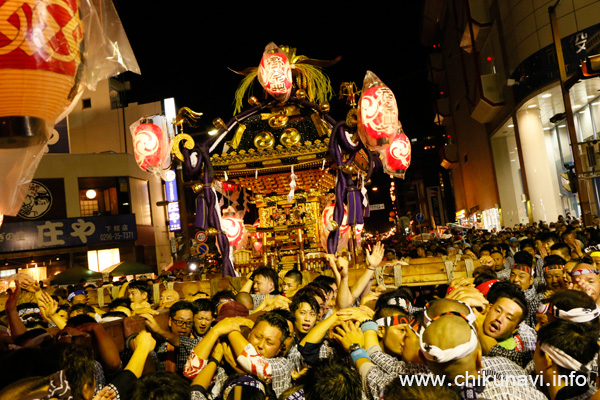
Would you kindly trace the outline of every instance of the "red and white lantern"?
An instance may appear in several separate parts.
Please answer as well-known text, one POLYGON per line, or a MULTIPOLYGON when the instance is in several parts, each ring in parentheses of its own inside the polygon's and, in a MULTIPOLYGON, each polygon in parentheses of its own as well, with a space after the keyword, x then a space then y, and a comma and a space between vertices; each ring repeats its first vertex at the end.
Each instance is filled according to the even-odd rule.
POLYGON ((64 0, 49 2, 34 0, 16 0, 2 3, 0 7, 0 19, 4 22, 0 27, 0 103, 0 148, 22 148, 46 142, 55 123, 72 102, 80 91, 83 56, 81 52, 81 46, 84 39, 84 25, 80 17, 79 2, 75 0, 64 0))
POLYGON ((371 71, 367 71, 363 85, 363 91, 359 102, 360 108, 358 114, 358 131, 361 138, 366 145, 372 150, 381 150, 389 145, 390 139, 393 138, 399 128, 397 103, 393 92, 384 84, 371 71))
POLYGON ((288 100, 291 94, 292 86, 292 75, 291 68, 288 57, 273 43, 269 43, 266 47, 258 69, 258 79, 260 83, 267 92, 277 100, 284 102, 288 100))
POLYGON ((143 118, 130 126, 134 152, 137 164, 142 170, 161 175, 169 165, 170 143, 166 127, 166 123, 164 117, 160 116, 152 116, 154 117, 143 118))
POLYGON ((228 238, 229 244, 233 247, 237 246, 241 243, 244 236, 245 231, 243 221, 239 218, 231 216, 226 216, 221 218, 221 228, 228 238))
POLYGON ((411 161, 411 146, 410 141, 406 135, 402 132, 400 132, 389 146, 385 150, 380 153, 383 155, 383 163, 385 172, 396 177, 404 178, 405 173, 409 166, 411 161))

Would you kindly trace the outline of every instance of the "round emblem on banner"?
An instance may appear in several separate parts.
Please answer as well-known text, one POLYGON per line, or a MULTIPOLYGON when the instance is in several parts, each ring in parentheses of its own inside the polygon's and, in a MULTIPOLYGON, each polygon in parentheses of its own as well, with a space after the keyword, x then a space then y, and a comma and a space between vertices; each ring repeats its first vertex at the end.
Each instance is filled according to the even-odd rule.
POLYGON ((32 181, 29 186, 27 193, 22 206, 18 214, 19 217, 26 219, 38 219, 47 213, 50 209, 52 205, 52 196, 50 190, 43 184, 37 181, 32 181))
POLYGON ((195 238, 196 242, 200 243, 204 243, 207 239, 207 236, 205 232, 203 231, 198 231, 195 236, 195 238))

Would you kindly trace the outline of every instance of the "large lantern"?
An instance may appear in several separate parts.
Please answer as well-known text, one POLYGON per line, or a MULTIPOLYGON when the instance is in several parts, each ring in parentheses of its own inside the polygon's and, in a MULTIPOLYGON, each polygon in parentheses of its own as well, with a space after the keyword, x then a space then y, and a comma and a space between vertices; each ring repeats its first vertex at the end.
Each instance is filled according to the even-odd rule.
POLYGON ((292 76, 290 64, 286 55, 273 43, 269 43, 266 47, 258 69, 258 80, 265 90, 278 101, 284 102, 288 100, 290 96, 292 88, 292 76))
POLYGON ((51 2, 35 0, 14 0, 3 4, 0 8, 0 19, 6 23, 0 24, 0 137, 0 148, 21 148, 47 142, 48 132, 78 92, 79 78, 82 60, 81 48, 84 34, 82 21, 80 19, 77 0, 59 0, 51 2))
POLYGON ((169 165, 170 143, 166 128, 166 123, 164 117, 160 116, 155 116, 151 117, 145 117, 130 126, 132 136, 133 148, 137 164, 142 170, 161 175, 169 165))
POLYGON ((347 245, 347 241, 349 236, 350 228, 347 224, 348 218, 347 206, 344 206, 344 215, 341 226, 338 226, 336 222, 333 219, 335 204, 330 204, 323 209, 320 222, 320 242, 324 249, 327 249, 327 240, 330 232, 334 234, 337 232, 339 236, 338 249, 343 248, 347 245))
POLYGON ((407 169, 410 165, 411 159, 411 146, 410 141, 406 135, 402 132, 400 132, 389 146, 385 150, 381 152, 383 156, 383 164, 385 172, 396 177, 403 178, 407 169))
POLYGON ((234 247, 239 245, 244 237, 245 230, 243 222, 240 218, 235 217, 231 216, 226 216, 221 218, 221 227, 223 231, 226 235, 231 246, 234 247))
POLYGON ((371 71, 367 71, 364 81, 362 94, 359 102, 358 123, 358 131, 361 138, 366 145, 372 150, 383 150, 389 143, 391 138, 393 138, 399 128, 397 103, 393 92, 384 84, 371 71))

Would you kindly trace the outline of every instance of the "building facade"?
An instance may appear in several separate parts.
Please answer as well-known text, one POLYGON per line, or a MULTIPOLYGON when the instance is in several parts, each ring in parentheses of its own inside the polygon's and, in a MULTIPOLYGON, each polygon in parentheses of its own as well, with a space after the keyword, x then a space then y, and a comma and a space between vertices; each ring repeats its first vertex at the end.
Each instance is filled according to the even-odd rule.
POLYGON ((600 0, 432 0, 426 2, 422 39, 433 48, 430 61, 432 81, 440 87, 440 96, 437 102, 437 122, 445 127, 450 139, 445 156, 452 174, 459 222, 489 229, 537 221, 555 221, 559 215, 582 216, 581 201, 588 203, 592 214, 598 214, 597 146, 600 118, 600 78, 581 80, 569 89, 569 104, 563 97, 554 40, 554 35, 560 36, 566 74, 569 78, 577 73, 581 62, 590 56, 600 53, 600 0), (574 165, 573 154, 580 155, 582 166, 579 193, 574 188, 568 174, 574 165), (565 111, 566 103, 573 109, 574 134, 568 132, 565 111), (558 24, 551 25, 552 12, 558 24))
POLYGON ((111 85, 111 81, 99 82, 96 92, 86 92, 68 117, 57 125, 48 145, 48 152, 43 157, 37 169, 21 210, 16 217, 6 217, 0 229, 0 276, 9 276, 17 272, 25 272, 39 280, 50 278, 70 267, 80 266, 99 271, 116 262, 129 261, 144 263, 161 270, 171 263, 171 239, 173 235, 168 228, 166 208, 156 204, 165 201, 165 189, 161 179, 140 169, 135 160, 129 126, 143 116, 163 113, 161 102, 120 106, 114 104, 118 94, 111 85))

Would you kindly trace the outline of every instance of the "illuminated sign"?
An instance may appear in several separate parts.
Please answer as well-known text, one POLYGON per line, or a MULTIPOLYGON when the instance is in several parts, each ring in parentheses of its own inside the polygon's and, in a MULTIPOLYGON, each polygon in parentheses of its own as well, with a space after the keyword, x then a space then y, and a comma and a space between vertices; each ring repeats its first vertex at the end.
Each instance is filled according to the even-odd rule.
POLYGON ((168 203, 167 209, 169 222, 169 230, 172 231, 181 230, 181 223, 179 209, 179 202, 168 203))
POLYGON ((79 246, 99 243, 121 241, 137 240, 137 228, 134 214, 122 215, 86 217, 39 221, 33 221, 10 223, 3 224, 0 228, 0 253, 62 247, 79 246))

